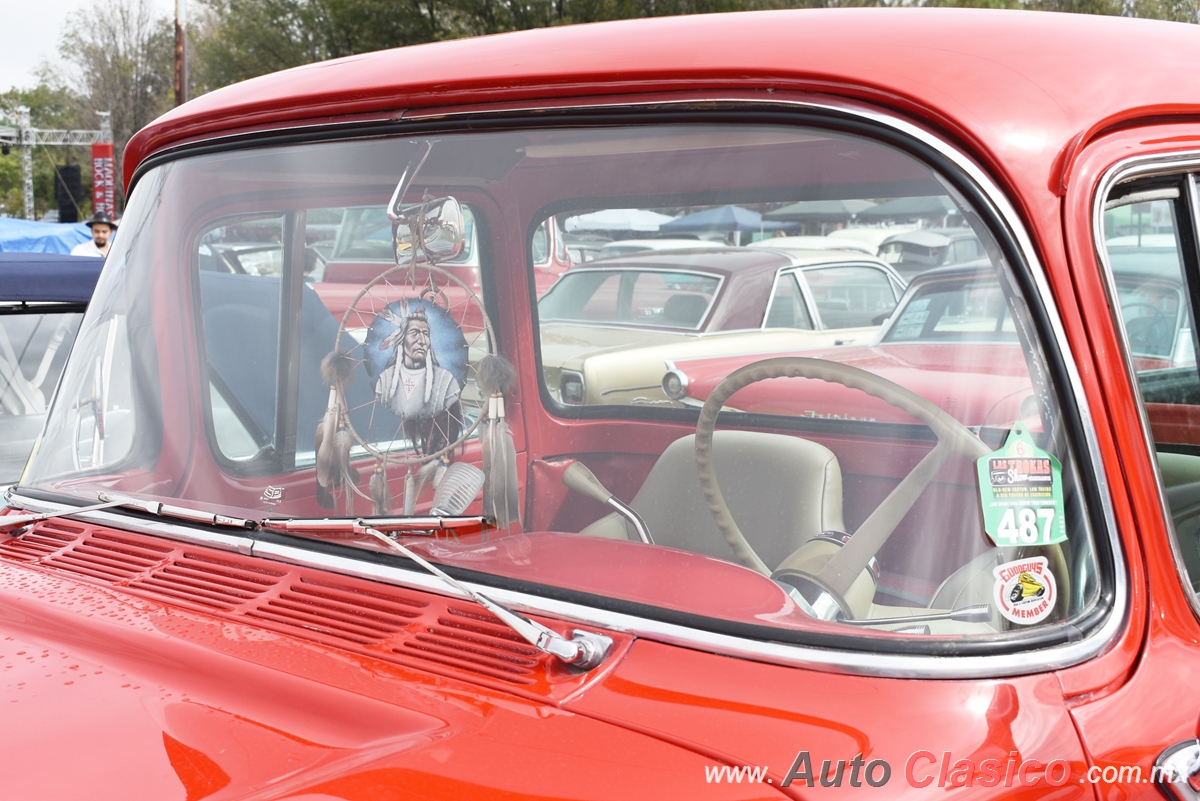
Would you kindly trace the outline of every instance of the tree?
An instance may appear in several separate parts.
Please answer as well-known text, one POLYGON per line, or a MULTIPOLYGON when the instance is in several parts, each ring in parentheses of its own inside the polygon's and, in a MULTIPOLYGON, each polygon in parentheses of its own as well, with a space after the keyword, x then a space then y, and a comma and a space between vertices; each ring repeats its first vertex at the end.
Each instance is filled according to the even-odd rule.
POLYGON ((270 72, 321 60, 464 35, 453 31, 454 7, 444 0, 296 0, 203 0, 207 8, 193 51, 202 89, 209 89, 270 72))
POLYGON ((174 83, 174 23, 165 16, 154 17, 147 0, 94 0, 93 7, 82 11, 60 40, 60 54, 67 67, 60 71, 46 71, 45 80, 58 82, 59 87, 72 93, 77 98, 74 128, 93 129, 99 124, 96 112, 110 111, 118 173, 125 144, 134 133, 171 107, 174 83))

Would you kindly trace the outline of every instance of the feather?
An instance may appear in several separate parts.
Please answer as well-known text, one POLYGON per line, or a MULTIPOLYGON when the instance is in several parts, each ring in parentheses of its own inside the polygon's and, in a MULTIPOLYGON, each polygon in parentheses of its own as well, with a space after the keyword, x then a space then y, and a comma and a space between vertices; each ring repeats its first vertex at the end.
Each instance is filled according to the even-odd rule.
POLYGON ((406 474, 404 484, 404 493, 403 514, 410 517, 414 512, 417 492, 413 473, 410 467, 406 474))
POLYGON ((328 477, 328 466, 332 449, 332 444, 328 448, 324 447, 325 420, 323 419, 317 426, 315 438, 315 446, 317 469, 317 491, 316 495, 319 505, 323 508, 331 509, 335 507, 335 501, 322 477, 328 477))
POLYGON ((354 359, 347 351, 335 350, 326 355, 322 360, 320 367, 321 375, 325 384, 334 387, 342 386, 352 375, 356 364, 354 359))
POLYGON ((326 412, 317 428, 315 439, 316 463, 316 474, 317 482, 320 487, 328 488, 332 487, 335 480, 333 465, 333 442, 339 415, 339 409, 336 390, 331 388, 326 412))
MULTIPOLYGON (((318 425, 315 437, 315 454, 318 503, 324 508, 334 508, 335 502, 332 491, 342 486, 357 485, 360 479, 359 472, 350 466, 350 452, 353 445, 353 438, 346 424, 344 412, 343 384, 351 378, 356 365, 354 358, 347 351, 335 350, 326 355, 319 366, 323 381, 331 387, 325 414, 318 425)), ((352 511, 353 493, 347 493, 347 514, 352 511)))
MULTIPOLYGON (((343 422, 338 428, 332 439, 332 463, 331 467, 334 483, 330 486, 338 487, 357 483, 358 478, 356 470, 352 473, 350 465, 350 452, 353 445, 353 437, 343 422)), ((353 498, 353 493, 347 493, 347 513, 352 514, 353 498)))
POLYGON ((490 354, 481 359, 475 368, 477 385, 485 397, 490 397, 498 394, 502 395, 511 393, 516 384, 517 372, 515 366, 509 361, 501 356, 490 354))
POLYGON ((483 513, 495 519, 497 527, 507 529, 513 522, 520 523, 518 482, 515 447, 504 413, 504 396, 516 387, 517 373, 515 366, 502 356, 488 354, 476 366, 476 384, 489 399, 487 418, 481 426, 485 480, 483 488, 483 513))
POLYGON ((445 470, 445 464, 439 459, 435 459, 421 465, 416 472, 414 486, 412 494, 415 503, 419 498, 425 486, 432 480, 435 488, 438 481, 445 470))
POLYGON ((386 475, 384 462, 381 458, 377 462, 369 483, 369 488, 374 507, 374 515, 381 516, 387 514, 390 507, 390 493, 386 475))
POLYGON ((520 524, 519 496, 515 446, 504 413, 504 400, 502 395, 496 394, 489 397, 489 418, 483 422, 481 432, 483 469, 485 477, 482 502, 484 515, 493 518, 498 528, 507 530, 513 522, 520 524))

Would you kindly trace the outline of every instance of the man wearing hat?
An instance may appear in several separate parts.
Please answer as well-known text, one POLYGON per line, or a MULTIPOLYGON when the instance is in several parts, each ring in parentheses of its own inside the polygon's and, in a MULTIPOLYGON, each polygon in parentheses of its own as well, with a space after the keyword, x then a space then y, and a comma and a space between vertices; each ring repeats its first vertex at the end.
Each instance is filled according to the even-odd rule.
POLYGON ((104 211, 98 211, 85 224, 91 229, 92 237, 91 241, 79 244, 72 249, 71 255, 76 256, 106 257, 108 252, 111 238, 117 228, 117 224, 104 211))

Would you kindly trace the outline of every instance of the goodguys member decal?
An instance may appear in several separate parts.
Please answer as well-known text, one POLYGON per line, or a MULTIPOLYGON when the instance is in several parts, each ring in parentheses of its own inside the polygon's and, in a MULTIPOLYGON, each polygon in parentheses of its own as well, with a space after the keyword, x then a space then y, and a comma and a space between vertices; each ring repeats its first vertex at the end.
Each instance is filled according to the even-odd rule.
POLYGON ((1056 582, 1045 557, 1032 557, 1003 564, 994 569, 995 582, 993 596, 993 603, 1004 618, 1016 624, 1027 625, 1039 622, 1053 611, 1057 595, 1056 582))
POLYGON ((1018 424, 1013 429, 1002 448, 979 459, 977 465, 980 498, 985 531, 998 546, 1049 545, 1066 541, 1061 465, 1053 455, 1039 448, 1025 429, 1018 424))

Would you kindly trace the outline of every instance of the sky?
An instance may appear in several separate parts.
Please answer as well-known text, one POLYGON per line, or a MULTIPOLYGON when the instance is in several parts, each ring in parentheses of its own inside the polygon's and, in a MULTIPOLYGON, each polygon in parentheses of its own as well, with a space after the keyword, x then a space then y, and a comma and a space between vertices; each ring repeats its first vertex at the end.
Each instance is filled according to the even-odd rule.
MULTIPOLYGON (((98 13, 111 4, 111 0, 0 0, 0 88, 0 92, 13 88, 31 88, 37 84, 35 73, 44 61, 53 61, 57 55, 58 42, 68 23, 73 24, 84 18, 82 11, 93 9, 90 13, 98 13)), ((175 0, 147 0, 154 14, 167 16, 173 19, 175 14, 175 0)), ((189 0, 188 11, 192 9, 197 0, 189 0)))

